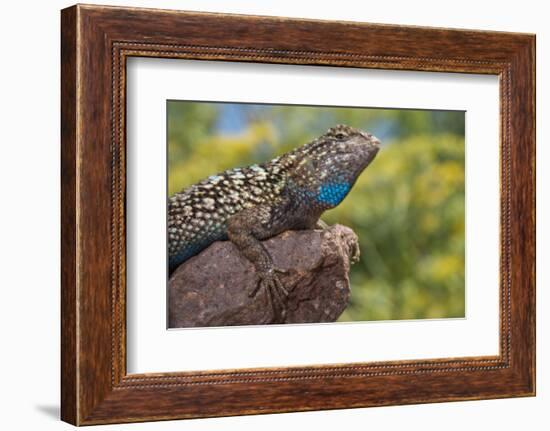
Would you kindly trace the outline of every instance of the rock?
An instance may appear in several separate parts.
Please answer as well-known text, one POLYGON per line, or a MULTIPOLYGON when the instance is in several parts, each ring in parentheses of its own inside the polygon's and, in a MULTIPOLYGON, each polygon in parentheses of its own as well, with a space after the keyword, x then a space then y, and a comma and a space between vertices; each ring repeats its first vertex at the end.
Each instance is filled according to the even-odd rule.
MULTIPOLYGON (((263 288, 252 298, 248 295, 256 285, 255 268, 230 241, 215 242, 198 255, 183 263, 172 275, 168 284, 169 294, 169 324, 170 328, 268 324, 274 322, 274 315, 268 294, 263 288)), ((334 322, 346 308, 350 294, 348 273, 350 266, 359 256, 357 235, 349 228, 341 225, 335 225, 323 230, 288 231, 263 242, 273 259, 275 266, 289 272, 279 277, 289 292, 285 323, 334 322)))

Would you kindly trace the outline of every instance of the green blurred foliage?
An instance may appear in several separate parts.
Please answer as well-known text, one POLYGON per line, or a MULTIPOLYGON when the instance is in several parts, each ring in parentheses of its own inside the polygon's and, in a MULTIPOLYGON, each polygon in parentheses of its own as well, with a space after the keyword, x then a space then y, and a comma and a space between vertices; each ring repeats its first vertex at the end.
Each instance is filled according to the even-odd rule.
POLYGON ((322 218, 329 224, 339 223, 351 227, 359 237, 361 260, 353 266, 350 274, 352 293, 350 304, 338 321, 356 321, 464 317, 465 306, 465 251, 464 112, 440 111, 232 104, 168 101, 168 191, 170 195, 208 176, 230 168, 263 162, 318 137, 330 127, 340 123, 367 130, 382 140, 383 145, 377 157, 361 176, 348 196, 338 207, 325 213, 322 218))

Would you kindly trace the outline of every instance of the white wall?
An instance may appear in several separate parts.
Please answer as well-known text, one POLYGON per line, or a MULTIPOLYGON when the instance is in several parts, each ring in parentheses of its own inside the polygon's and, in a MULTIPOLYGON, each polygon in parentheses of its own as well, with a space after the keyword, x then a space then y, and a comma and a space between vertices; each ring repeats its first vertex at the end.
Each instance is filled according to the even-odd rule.
MULTIPOLYGON (((0 288, 3 295, 0 305, 2 341, 0 393, 2 404, 0 426, 4 429, 70 429, 58 420, 59 373, 59 10, 72 3, 58 0, 3 2, 0 23, 2 46, 0 90, 1 115, 0 130, 0 195, 2 199, 0 214, 0 288)), ((340 0, 333 2, 284 0, 254 1, 223 0, 169 1, 137 0, 112 2, 104 0, 99 3, 152 7, 389 23, 528 32, 537 33, 538 191, 538 331, 538 397, 532 398, 453 403, 201 420, 99 427, 112 429, 245 430, 292 428, 328 430, 344 426, 371 429, 467 430, 482 427, 501 430, 546 429, 549 422, 550 388, 548 326, 549 295, 543 290, 548 284, 549 274, 543 264, 550 259, 550 230, 541 221, 550 217, 549 170, 542 167, 550 162, 550 150, 543 143, 549 140, 550 127, 543 119, 550 118, 549 85, 550 28, 543 1, 486 2, 465 0, 449 3, 441 1, 374 1, 340 0)))

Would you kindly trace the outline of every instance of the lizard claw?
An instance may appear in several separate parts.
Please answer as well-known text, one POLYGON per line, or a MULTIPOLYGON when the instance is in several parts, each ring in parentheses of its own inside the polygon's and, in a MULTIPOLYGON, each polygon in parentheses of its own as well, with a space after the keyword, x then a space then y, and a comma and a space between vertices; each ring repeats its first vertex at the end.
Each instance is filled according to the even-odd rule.
POLYGON ((352 246, 352 248, 350 256, 350 260, 351 264, 355 264, 355 263, 359 262, 360 258, 360 249, 359 244, 358 242, 354 242, 352 246))
POLYGON ((327 223, 320 219, 318 219, 316 223, 315 228, 317 230, 326 230, 330 228, 330 227, 327 223))
POLYGON ((290 271, 278 268, 272 268, 266 271, 258 272, 257 275, 258 281, 256 287, 249 293, 248 297, 254 297, 262 286, 269 287, 271 284, 281 291, 285 298, 289 295, 288 290, 284 286, 280 280, 277 274, 288 274, 290 271))
POLYGON ((286 274, 290 271, 277 268, 270 268, 269 270, 260 272, 257 274, 258 282, 255 288, 249 293, 249 297, 254 297, 261 288, 266 290, 271 302, 275 316, 274 323, 283 323, 286 316, 286 300, 289 294, 288 290, 284 286, 279 277, 278 274, 286 274))

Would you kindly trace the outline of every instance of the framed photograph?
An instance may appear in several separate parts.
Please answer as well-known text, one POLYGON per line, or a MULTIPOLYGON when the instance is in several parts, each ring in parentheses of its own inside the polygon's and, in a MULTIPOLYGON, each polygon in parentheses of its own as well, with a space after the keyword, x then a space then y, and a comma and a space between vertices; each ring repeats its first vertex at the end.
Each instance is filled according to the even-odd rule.
POLYGON ((535 35, 523 34, 81 5, 62 10, 61 42, 62 56, 62 362, 61 419, 82 425, 528 396, 535 395, 535 35))

